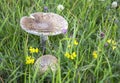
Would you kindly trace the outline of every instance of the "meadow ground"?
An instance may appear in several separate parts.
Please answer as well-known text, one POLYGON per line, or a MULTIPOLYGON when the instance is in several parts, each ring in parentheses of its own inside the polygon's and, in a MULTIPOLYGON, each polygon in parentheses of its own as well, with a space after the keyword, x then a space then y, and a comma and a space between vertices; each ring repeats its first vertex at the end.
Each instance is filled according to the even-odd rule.
MULTIPOLYGON (((120 7, 114 8, 111 6, 113 0, 0 0, 0 81, 7 83, 120 83, 120 27, 120 7), (39 37, 28 33, 21 29, 20 24, 20 19, 24 16, 28 16, 32 13, 37 12, 44 12, 44 7, 48 7, 47 12, 53 12, 58 14, 62 16, 67 20, 69 25, 67 33, 62 35, 54 36, 49 37, 50 46, 47 42, 46 54, 51 54, 57 57, 59 61, 60 66, 55 74, 50 72, 40 76, 37 76, 34 70, 33 64, 26 64, 26 56, 32 56, 35 60, 42 55, 42 50, 40 47, 40 41, 39 37), (29 53, 29 49, 31 46, 39 49, 38 53, 29 53), (64 6, 64 10, 58 10, 57 7, 60 4, 64 6)), ((118 5, 120 4, 119 0, 118 1, 118 5)))

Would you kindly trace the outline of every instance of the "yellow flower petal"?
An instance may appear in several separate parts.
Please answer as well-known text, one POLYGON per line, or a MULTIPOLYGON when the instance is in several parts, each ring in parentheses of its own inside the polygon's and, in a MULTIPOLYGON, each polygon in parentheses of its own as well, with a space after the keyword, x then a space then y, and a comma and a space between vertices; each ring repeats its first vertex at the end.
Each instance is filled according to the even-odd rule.
POLYGON ((70 54, 67 52, 63 55, 70 59, 74 59, 77 55, 76 56, 76 52, 74 52, 71 54, 70 54))
POLYGON ((94 58, 96 59, 98 56, 97 51, 93 51, 93 55, 92 53, 93 57, 94 58))
POLYGON ((116 46, 112 46, 113 51, 115 48, 116 50, 116 46))
POLYGON ((74 59, 73 55, 72 57, 71 55, 70 59, 74 59))
POLYGON ((32 65, 34 63, 34 59, 32 59, 30 61, 32 65))
POLYGON ((110 44, 112 40, 110 39, 108 39, 107 42, 108 43, 110 44))
POLYGON ((65 56, 68 58, 70 58, 70 54, 67 52, 66 51, 65 56))
POLYGON ((70 54, 67 52, 66 51, 65 56, 68 56, 70 54))
POLYGON ((67 55, 67 58, 70 58, 70 55, 67 55))
POLYGON ((112 41, 112 45, 116 45, 117 44, 113 39, 112 41))
POLYGON ((74 41, 74 45, 78 45, 78 43, 75 39, 74 41))
POLYGON ((27 56, 26 58, 26 62, 24 62, 28 65, 29 64, 33 64, 34 62, 34 58, 30 57, 32 56, 27 56))
POLYGON ((27 55, 26 60, 30 60, 31 56, 28 56, 27 55))
POLYGON ((29 51, 31 52, 29 53, 34 53, 34 48, 30 47, 29 51))
POLYGON ((76 57, 77 56, 75 52, 73 52, 72 55, 74 57, 76 57))
POLYGON ((30 64, 30 63, 27 59, 26 64, 30 64))
POLYGON ((39 49, 37 48, 36 47, 35 52, 38 53, 39 49))
POLYGON ((30 47, 29 49, 30 53, 38 53, 39 49, 37 48, 30 47))

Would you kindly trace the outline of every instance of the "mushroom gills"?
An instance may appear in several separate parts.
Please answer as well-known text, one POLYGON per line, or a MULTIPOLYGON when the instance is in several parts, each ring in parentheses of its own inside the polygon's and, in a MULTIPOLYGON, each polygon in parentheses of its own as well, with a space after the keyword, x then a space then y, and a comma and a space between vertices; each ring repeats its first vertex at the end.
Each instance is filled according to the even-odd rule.
POLYGON ((38 26, 42 28, 44 28, 44 29, 49 27, 50 26, 46 23, 38 23, 38 26), (43 27, 41 27, 41 26, 42 26, 43 27))
POLYGON ((55 56, 51 55, 47 54, 49 55, 44 55, 38 58, 35 63, 34 65, 35 69, 38 69, 38 73, 41 74, 45 73, 49 68, 54 72, 57 70, 58 60, 55 56))

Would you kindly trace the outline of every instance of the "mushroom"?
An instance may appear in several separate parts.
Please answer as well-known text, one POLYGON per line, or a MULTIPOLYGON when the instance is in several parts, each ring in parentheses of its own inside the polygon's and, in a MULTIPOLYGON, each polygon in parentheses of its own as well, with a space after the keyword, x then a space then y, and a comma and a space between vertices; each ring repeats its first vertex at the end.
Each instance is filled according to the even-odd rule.
POLYGON ((39 12, 31 14, 30 15, 29 17, 27 16, 22 17, 20 21, 21 28, 27 32, 32 34, 40 36, 41 40, 42 47, 43 51, 43 55, 45 53, 46 47, 45 48, 46 44, 46 40, 48 40, 48 36, 51 35, 56 35, 60 34, 64 33, 63 34, 67 32, 68 26, 68 22, 61 16, 57 14, 53 13, 48 13, 39 12))
POLYGON ((52 55, 51 55, 47 54, 49 55, 42 56, 37 59, 34 65, 34 68, 39 70, 37 70, 38 75, 44 74, 48 69, 51 69, 53 73, 54 72, 57 70, 58 61, 56 57, 52 55))

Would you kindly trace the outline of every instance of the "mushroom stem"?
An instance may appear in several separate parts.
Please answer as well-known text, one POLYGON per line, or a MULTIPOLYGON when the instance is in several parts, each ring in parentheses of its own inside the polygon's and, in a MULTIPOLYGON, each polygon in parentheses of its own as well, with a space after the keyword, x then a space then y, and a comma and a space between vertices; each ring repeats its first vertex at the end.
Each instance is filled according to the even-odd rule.
POLYGON ((48 40, 48 36, 42 35, 40 37, 40 41, 43 53, 43 55, 46 54, 46 41, 48 40))

